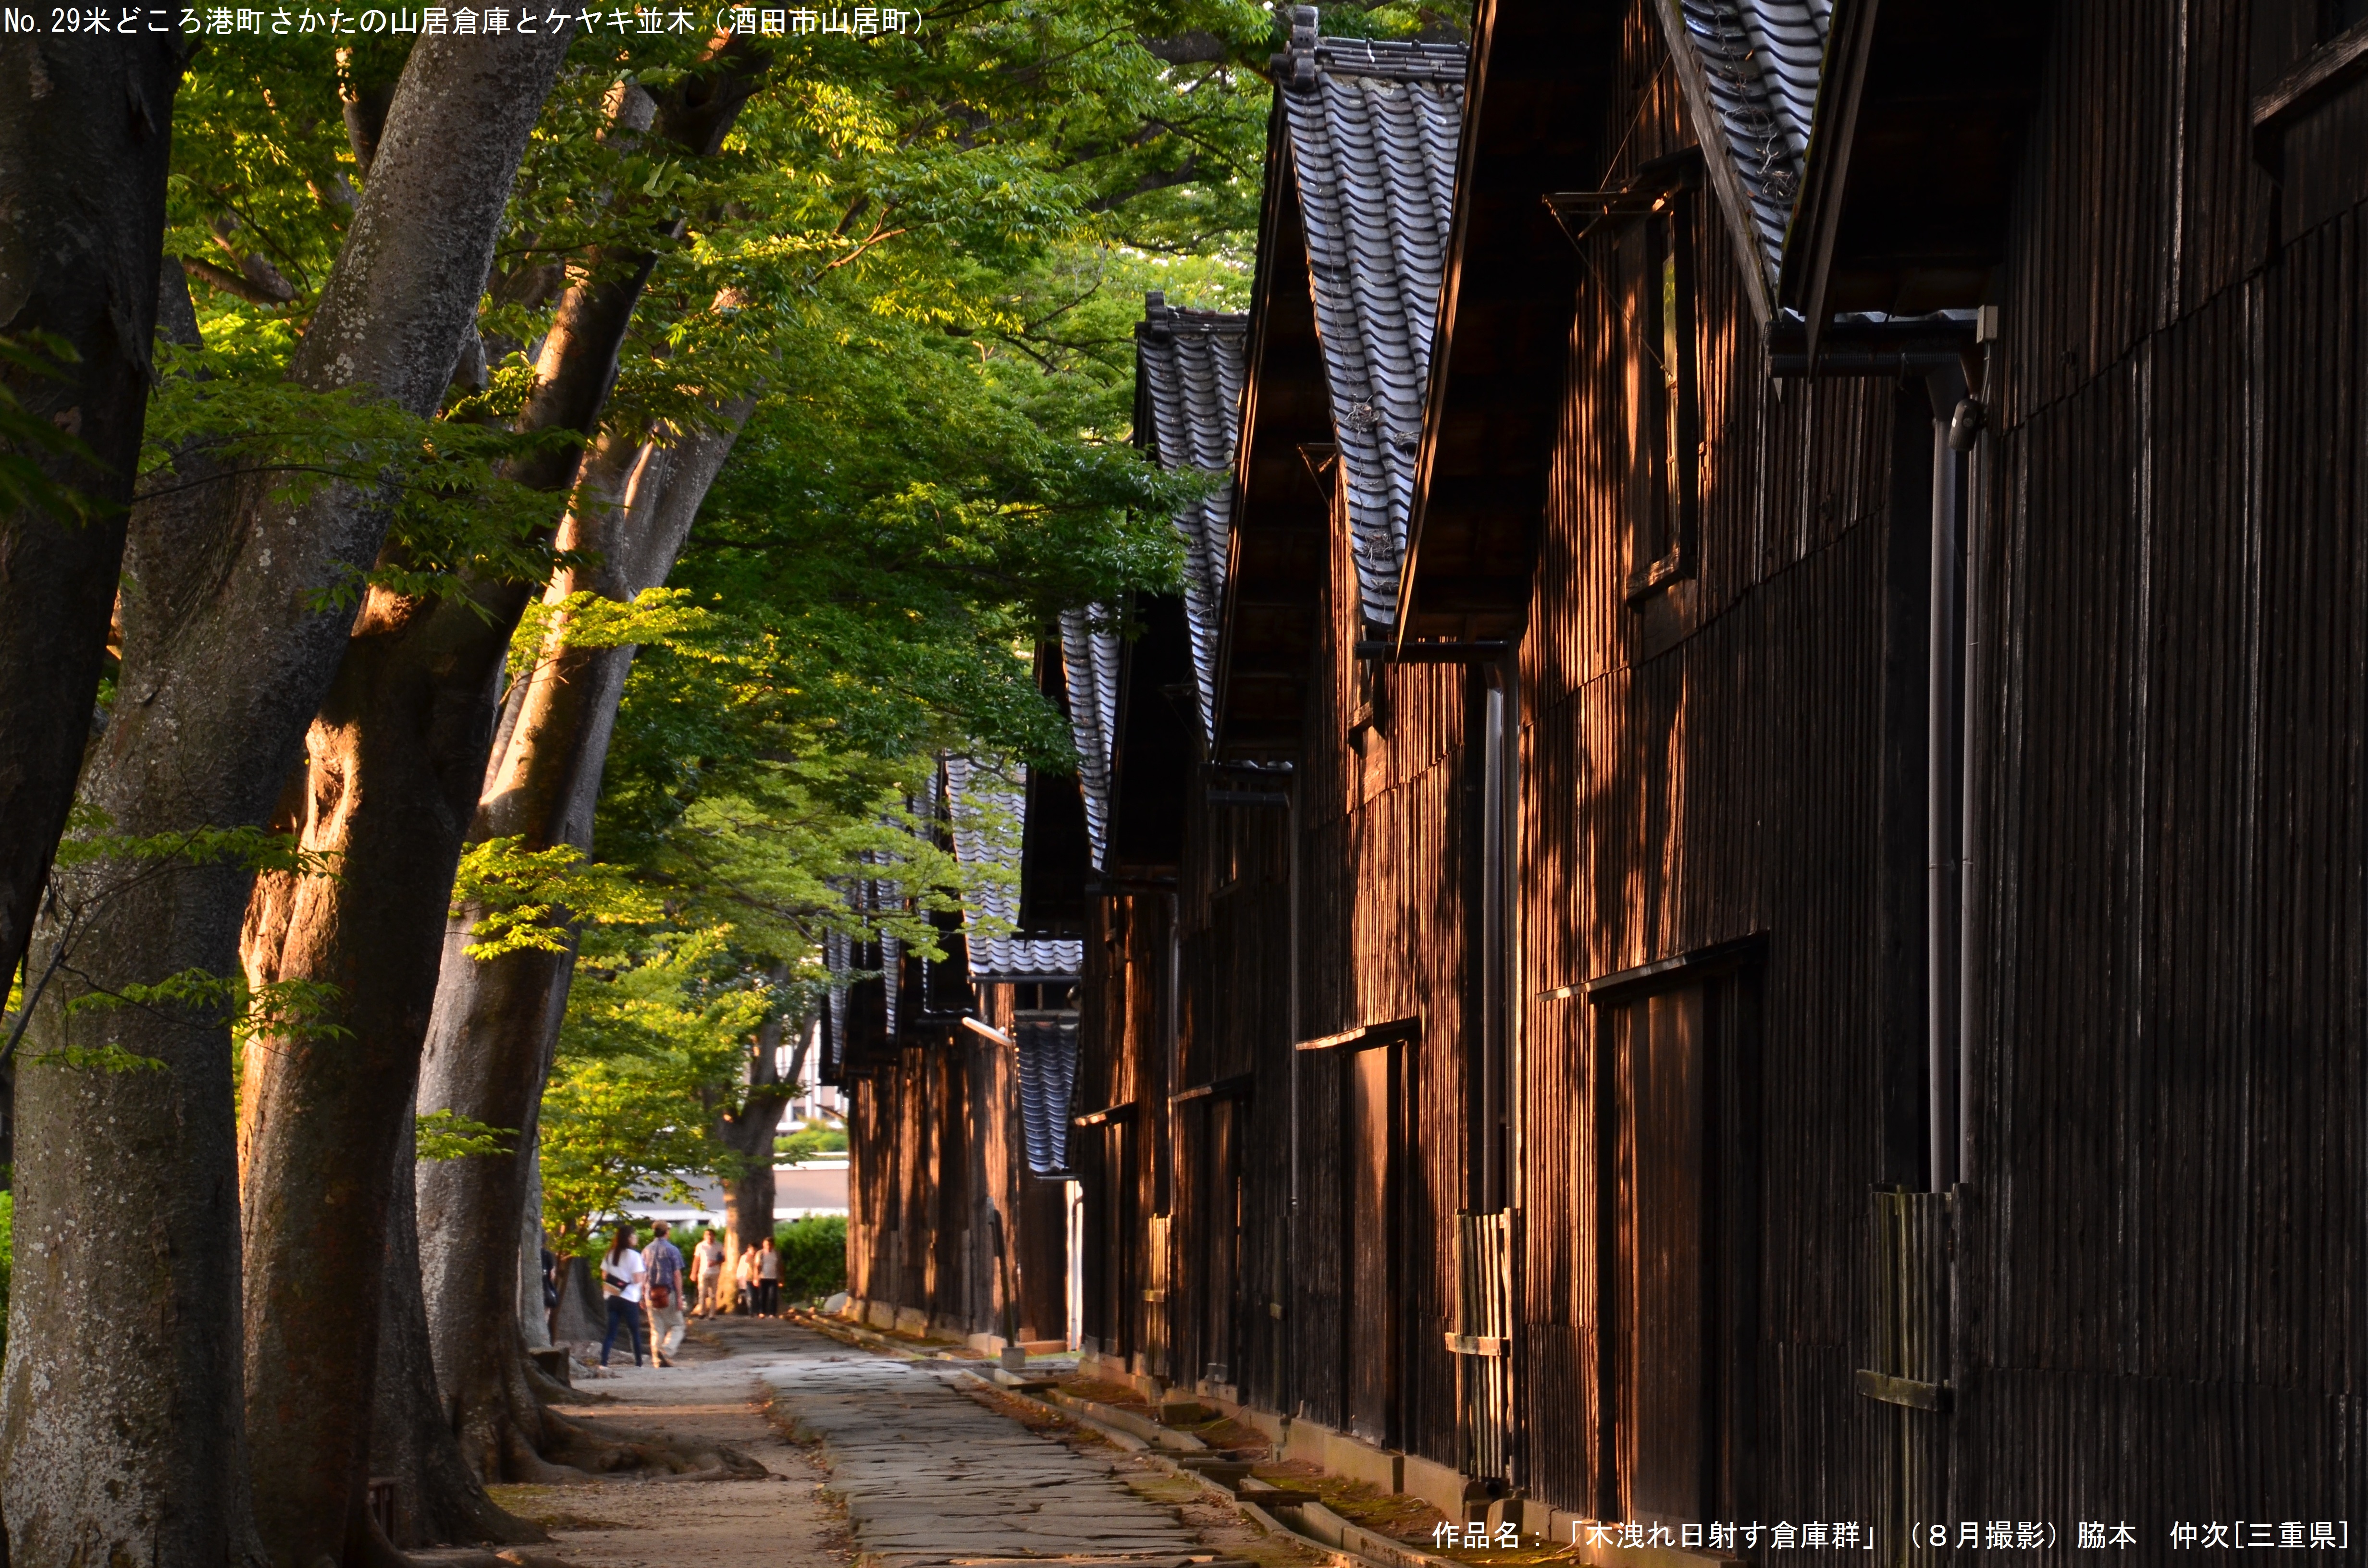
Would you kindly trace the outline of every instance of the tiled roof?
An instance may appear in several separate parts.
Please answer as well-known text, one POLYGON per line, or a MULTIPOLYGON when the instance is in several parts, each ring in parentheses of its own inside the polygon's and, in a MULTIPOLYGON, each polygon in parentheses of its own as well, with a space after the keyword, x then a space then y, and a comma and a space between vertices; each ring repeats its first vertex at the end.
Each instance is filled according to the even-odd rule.
POLYGON ((1079 774, 1093 868, 1105 870, 1110 840, 1110 794, 1118 710, 1121 644, 1115 631, 1096 629, 1110 623, 1105 608, 1098 606, 1061 613, 1061 644, 1073 733, 1080 758, 1079 774))
POLYGON ((1726 146, 1748 197, 1759 247, 1773 280, 1800 187, 1830 23, 1832 0, 1681 0, 1686 33, 1704 73, 1713 107, 1725 127, 1726 146))
POLYGON ((1380 627, 1394 624, 1452 211, 1467 62, 1463 47, 1321 37, 1314 6, 1294 6, 1290 48, 1276 61, 1312 273, 1312 289, 1366 620, 1380 627))
POLYGON ((1078 1022, 1075 1011, 1023 1013, 1015 1019, 1012 1030, 1018 1059, 1023 1140, 1028 1165, 1032 1174, 1045 1176, 1068 1176, 1072 1096, 1078 1059, 1078 1022))
MULTIPOLYGON (((961 757, 948 757, 945 767, 948 810, 957 858, 969 865, 998 865, 1017 874, 1019 861, 1019 835, 1026 799, 1025 771, 1009 778, 961 757)), ((980 983, 1013 980, 1070 979, 1081 972, 1083 948, 1081 940, 1014 936, 981 937, 966 917, 965 945, 971 979, 980 983)), ((1019 915, 1017 881, 978 887, 968 898, 971 908, 1009 933, 1019 915)))
MULTIPOLYGON (((1138 444, 1161 469, 1229 475, 1235 461, 1240 395, 1246 373, 1247 315, 1169 308, 1159 292, 1147 295, 1145 318, 1135 329, 1138 373, 1138 444)), ((1188 547, 1184 594, 1203 738, 1212 735, 1218 636, 1231 522, 1231 486, 1220 483, 1204 498, 1182 509, 1174 520, 1188 547)))

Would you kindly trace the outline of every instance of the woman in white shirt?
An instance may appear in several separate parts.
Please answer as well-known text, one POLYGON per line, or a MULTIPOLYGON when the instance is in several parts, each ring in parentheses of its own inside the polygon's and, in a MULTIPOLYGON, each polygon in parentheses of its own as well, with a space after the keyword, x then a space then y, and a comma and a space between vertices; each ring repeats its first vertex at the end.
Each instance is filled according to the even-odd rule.
POLYGON ((635 1249, 635 1231, 630 1225, 617 1228, 611 1245, 601 1260, 602 1288, 607 1305, 607 1331, 601 1349, 600 1365, 606 1366, 620 1324, 626 1326, 636 1366, 643 1365, 640 1305, 646 1269, 641 1252, 635 1249))

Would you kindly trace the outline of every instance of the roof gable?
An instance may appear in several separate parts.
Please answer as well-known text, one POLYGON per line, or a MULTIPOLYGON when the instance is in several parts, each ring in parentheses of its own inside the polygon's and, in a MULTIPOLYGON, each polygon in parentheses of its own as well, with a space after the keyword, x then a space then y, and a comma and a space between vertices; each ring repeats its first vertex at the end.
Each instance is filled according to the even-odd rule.
POLYGON ((1277 80, 1306 244, 1310 282, 1365 619, 1375 627, 1395 623, 1400 564, 1406 547, 1440 297, 1451 226, 1468 56, 1463 47, 1326 38, 1317 33, 1315 7, 1294 7, 1291 46, 1278 60, 1277 80))
POLYGON ((1748 272, 1757 284, 1751 298, 1763 325, 1771 317, 1775 286, 1806 166, 1823 75, 1834 0, 1656 0, 1656 6, 1702 146, 1725 155, 1709 156, 1710 176, 1748 272))
MULTIPOLYGON (((1174 309, 1156 291, 1147 296, 1145 319, 1135 328, 1137 357, 1136 441, 1148 457, 1162 469, 1230 476, 1234 464, 1247 353, 1248 315, 1174 309)), ((1228 483, 1178 513, 1175 523, 1186 544, 1184 596, 1201 735, 1213 735, 1218 645, 1234 497, 1228 483)))
POLYGON ((1012 778, 961 756, 949 756, 944 763, 944 788, 948 818, 957 858, 967 865, 997 867, 1014 874, 1009 881, 980 883, 966 894, 963 940, 971 979, 978 983, 1072 980, 1081 971, 1083 951, 1081 939, 1019 936, 1012 929, 1019 924, 1019 869, 1028 790, 1028 770, 1020 767, 1012 778), (997 923, 1007 934, 981 936, 972 915, 997 923))
POLYGON ((1518 635, 1529 608, 1531 570, 1563 407, 1570 311, 1581 277, 1578 257, 1540 195, 1590 181, 1617 153, 1607 142, 1607 116, 1587 110, 1618 91, 1620 33, 1631 11, 1623 0, 1478 0, 1456 196, 1455 221, 1437 332, 1412 528, 1402 570, 1396 633, 1399 642, 1501 640, 1518 635))

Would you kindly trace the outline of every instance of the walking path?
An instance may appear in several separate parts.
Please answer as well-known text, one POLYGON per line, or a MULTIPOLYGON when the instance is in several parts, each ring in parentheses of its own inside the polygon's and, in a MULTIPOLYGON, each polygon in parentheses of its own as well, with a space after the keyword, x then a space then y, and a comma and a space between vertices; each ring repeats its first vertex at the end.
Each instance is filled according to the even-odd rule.
POLYGON ((768 1480, 672 1482, 632 1475, 565 1486, 501 1486, 491 1489, 505 1507, 551 1528, 554 1543, 533 1551, 580 1568, 847 1568, 854 1553, 845 1517, 824 1490, 827 1473, 809 1450, 785 1440, 765 1411, 767 1369, 797 1363, 818 1340, 774 1324, 732 1319, 711 1325, 684 1347, 676 1369, 635 1368, 621 1356, 614 1376, 581 1385, 605 1401, 563 1407, 569 1419, 625 1433, 661 1435, 691 1454, 726 1445, 764 1465, 768 1480))
POLYGON ((1211 1557, 1170 1507, 1148 1500, 1119 1480, 1113 1461, 1045 1438, 970 1398, 931 1364, 896 1361, 839 1347, 815 1335, 815 1345, 831 1346, 793 1367, 776 1367, 762 1373, 802 1436, 820 1438, 833 1491, 845 1499, 865 1562, 882 1568, 983 1568, 1027 1560, 1127 1568, 1166 1568, 1211 1557))
POLYGON ((871 1354, 786 1324, 734 1319, 701 1324, 674 1369, 616 1367, 617 1375, 585 1385, 605 1400, 566 1408, 569 1417, 626 1435, 660 1435, 693 1455, 726 1445, 765 1466, 765 1480, 673 1482, 636 1475, 571 1485, 496 1487, 497 1500, 552 1529, 553 1544, 535 1551, 580 1568, 1312 1568, 1318 1559, 1258 1531, 1194 1483, 1111 1447, 1040 1406, 984 1391, 951 1363, 904 1361, 871 1354))

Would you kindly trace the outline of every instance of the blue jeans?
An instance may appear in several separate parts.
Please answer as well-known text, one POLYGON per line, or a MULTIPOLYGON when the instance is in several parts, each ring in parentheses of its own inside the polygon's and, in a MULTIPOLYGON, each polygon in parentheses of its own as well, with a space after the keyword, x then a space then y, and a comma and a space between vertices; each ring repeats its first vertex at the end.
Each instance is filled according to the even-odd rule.
POLYGON ((640 1303, 628 1301, 621 1296, 607 1297, 607 1332, 602 1346, 600 1364, 608 1365, 610 1351, 621 1324, 627 1330, 636 1367, 643 1363, 642 1309, 640 1303))

